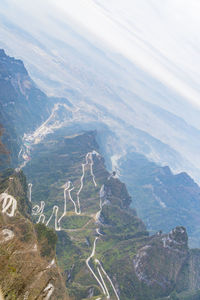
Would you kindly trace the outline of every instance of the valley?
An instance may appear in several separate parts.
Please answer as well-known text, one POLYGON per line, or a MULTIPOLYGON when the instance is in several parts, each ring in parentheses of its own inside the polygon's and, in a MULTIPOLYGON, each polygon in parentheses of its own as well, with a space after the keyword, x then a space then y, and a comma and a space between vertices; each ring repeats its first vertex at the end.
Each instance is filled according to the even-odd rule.
POLYGON ((6 299, 35 299, 106 300, 161 300, 168 299, 197 300, 200 288, 200 249, 189 249, 187 230, 194 243, 198 244, 199 187, 187 173, 173 174, 168 166, 161 166, 149 160, 149 147, 153 144, 157 152, 163 153, 170 148, 131 125, 128 132, 123 129, 128 125, 112 113, 90 103, 72 104, 69 100, 62 98, 49 98, 36 87, 29 77, 22 62, 8 57, 2 51, 1 55, 2 73, 1 90, 5 93, 12 92, 10 96, 17 102, 11 109, 4 105, 5 99, 1 98, 2 115, 3 125, 7 131, 3 137, 7 148, 12 152, 10 161, 1 167, 0 180, 0 250, 2 254, 0 276, 0 282, 6 299), (125 142, 131 135, 135 142, 128 149, 125 142), (9 80, 4 67, 9 66, 9 80), (11 113, 14 119, 8 122, 11 113), (184 211, 190 206, 188 214, 184 211), (21 278, 16 279, 19 273, 21 278))

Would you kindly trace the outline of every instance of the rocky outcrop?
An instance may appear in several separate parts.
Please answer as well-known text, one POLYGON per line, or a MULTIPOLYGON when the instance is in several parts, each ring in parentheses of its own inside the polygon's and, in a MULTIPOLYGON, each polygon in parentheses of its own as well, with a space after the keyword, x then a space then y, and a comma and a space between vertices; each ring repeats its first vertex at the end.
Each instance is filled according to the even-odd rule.
MULTIPOLYGON (((68 106, 63 114, 59 102, 53 111, 52 117, 42 124, 42 138, 38 138, 41 132, 32 140, 34 147, 22 156, 26 163, 21 165, 29 181, 29 192, 27 188, 26 178, 18 167, 17 173, 7 169, 0 177, 0 284, 6 299, 30 300, 35 299, 67 299, 66 289, 73 300, 87 299, 138 300, 172 299, 178 294, 179 299, 195 299, 192 295, 198 295, 200 274, 199 270, 200 258, 199 250, 189 250, 186 229, 180 225, 167 234, 158 233, 151 236, 131 205, 131 199, 124 184, 117 177, 115 171, 111 174, 107 171, 96 140, 96 131, 83 131, 74 124, 70 127, 56 126, 59 118, 68 119, 68 106), (55 249, 62 276, 56 263, 55 249), (55 126, 56 130, 52 130, 51 121, 55 126)), ((0 51, 0 117, 6 129, 4 138, 14 160, 19 160, 16 149, 22 142, 22 134, 29 132, 42 122, 48 115, 47 97, 36 87, 29 77, 22 62, 6 56, 4 51, 0 51)), ((147 218, 159 212, 166 222, 168 214, 168 206, 173 203, 182 203, 176 197, 179 191, 184 203, 188 203, 191 195, 197 196, 192 203, 193 213, 199 200, 198 186, 188 178, 185 173, 174 177, 168 167, 163 168, 152 165, 148 168, 136 167, 132 173, 131 180, 135 194, 134 203, 139 201, 147 213, 147 218), (160 208, 151 212, 146 201, 150 194, 153 198, 154 204, 160 208), (141 183, 141 189, 136 189, 141 183)), ((28 139, 24 139, 22 148, 29 149, 32 136, 27 134, 28 139)), ((76 117, 76 122, 81 121, 76 117)))
POLYGON ((187 243, 187 236, 185 228, 181 227, 177 227, 168 234, 163 235, 158 233, 158 234, 152 237, 147 241, 143 247, 139 249, 136 255, 133 260, 134 269, 137 276, 140 281, 143 282, 154 291, 156 296, 166 295, 170 293, 179 282, 179 278, 184 267, 188 263, 189 255, 189 251, 187 243))
POLYGON ((174 175, 168 166, 162 167, 146 159, 144 156, 137 153, 131 153, 125 160, 121 162, 121 177, 126 184, 129 191, 133 199, 132 206, 136 209, 139 216, 144 222, 151 233, 154 233, 160 230, 164 232, 168 232, 173 228, 184 225, 187 231, 189 238, 189 243, 190 247, 195 248, 200 247, 199 227, 200 219, 200 188, 188 174, 183 172, 179 174, 174 175))
POLYGON ((10 159, 9 163, 5 160, 1 168, 10 166, 12 167, 16 167, 18 163, 18 156, 21 147, 24 134, 32 132, 48 118, 55 102, 63 101, 67 103, 67 100, 47 97, 34 83, 30 77, 22 61, 6 55, 4 50, 0 49, 0 120, 1 124, 4 128, 3 141, 10 153, 10 159))
POLYGON ((57 238, 53 230, 49 229, 42 225, 34 225, 30 219, 30 214, 31 203, 28 202, 25 176, 21 173, 13 173, 10 171, 1 175, 0 180, 0 284, 5 299, 17 299, 22 300, 27 299, 69 299, 67 295, 63 280, 57 265, 55 257, 55 246, 57 238))
MULTIPOLYGON (((103 277, 112 300, 117 299, 113 289, 110 285, 108 279, 102 270, 106 272, 113 284, 120 300, 131 299, 158 299, 174 292, 179 293, 183 291, 198 290, 198 266, 196 266, 195 276, 192 272, 198 259, 193 256, 188 247, 188 240, 185 228, 177 227, 167 234, 158 233, 150 237, 144 224, 138 217, 135 211, 130 207, 131 199, 124 184, 118 179, 114 173, 110 174, 106 170, 102 156, 98 154, 99 149, 95 139, 96 133, 91 131, 68 136, 52 134, 42 142, 38 144, 30 164, 25 167, 25 171, 33 184, 32 201, 39 206, 41 201, 46 198, 44 213, 46 223, 53 212, 53 205, 57 206, 58 216, 54 214, 48 225, 58 229, 54 224, 63 214, 63 189, 66 188, 66 214, 60 223, 61 229, 58 233, 57 254, 58 260, 64 274, 67 288, 71 296, 77 300, 92 297, 104 297, 103 291, 94 274, 100 279, 99 270, 103 277), (77 194, 78 192, 81 211, 80 215, 75 212, 75 208, 72 199, 78 207, 77 194), (94 275, 86 264, 87 259, 89 259, 89 266, 93 271, 94 275), (51 194, 47 185, 51 182, 51 194), (95 255, 90 257, 91 253, 95 255)), ((36 221, 40 220, 38 214, 36 221)))
POLYGON ((190 249, 189 264, 189 280, 188 285, 189 289, 194 291, 195 290, 200 289, 200 250, 198 249, 192 249, 191 251, 190 249))

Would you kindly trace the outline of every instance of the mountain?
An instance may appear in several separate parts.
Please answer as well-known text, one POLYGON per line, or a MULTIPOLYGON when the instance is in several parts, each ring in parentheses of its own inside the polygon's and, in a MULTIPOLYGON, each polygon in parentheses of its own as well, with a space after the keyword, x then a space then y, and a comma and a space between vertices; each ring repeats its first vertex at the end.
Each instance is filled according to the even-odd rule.
POLYGON ((1 122, 4 126, 5 130, 3 140, 11 151, 11 159, 16 165, 16 155, 19 151, 20 140, 24 133, 24 129, 31 130, 38 124, 47 117, 47 97, 36 87, 31 79, 30 79, 22 61, 7 56, 3 49, 0 53, 0 114, 1 122))
MULTIPOLYGON (((117 130, 124 132, 124 122, 113 113, 103 110, 101 106, 94 107, 89 101, 78 106, 63 98, 49 98, 32 83, 30 91, 22 93, 21 87, 24 80, 31 80, 27 74, 22 63, 6 56, 2 50, 1 62, 4 67, 1 92, 5 94, 0 99, 2 106, 2 125, 10 135, 10 145, 5 134, 4 141, 13 158, 10 164, 16 170, 7 170, 8 163, 2 168, 0 188, 1 230, 2 242, 0 248, 6 255, 9 263, 3 258, 0 281, 5 298, 14 297, 21 299, 28 298, 41 296, 41 299, 63 299, 68 297, 73 300, 88 299, 154 300, 165 299, 195 300, 199 298, 200 258, 200 250, 188 248, 188 236, 184 224, 176 224, 176 220, 170 213, 173 208, 173 200, 178 203, 177 191, 184 187, 186 195, 182 205, 187 205, 192 198, 191 217, 192 221, 194 210, 198 211, 198 204, 199 187, 187 174, 173 175, 168 167, 164 168, 148 161, 145 157, 131 152, 131 156, 116 156, 115 151, 119 149, 117 130), (120 176, 127 181, 132 194, 137 193, 138 201, 146 201, 146 196, 139 195, 144 185, 152 185, 155 190, 154 200, 158 201, 158 196, 167 189, 167 196, 160 203, 171 204, 168 217, 173 225, 169 233, 158 232, 150 235, 143 221, 138 217, 135 208, 137 201, 129 195, 126 185, 120 181, 120 176), (13 255, 9 256, 10 249, 35 263, 29 269, 13 255), (10 102, 10 90, 15 104, 12 109, 5 104, 10 102), (105 166, 111 162, 114 169, 110 173, 105 166), (131 170, 133 178, 133 191, 128 175, 131 170), (35 90, 35 97, 29 97, 35 90), (23 115, 31 116, 24 120, 23 115), (19 81, 12 80, 19 76, 19 81), (31 271, 31 278, 26 274, 31 271), (32 110, 37 112, 33 117, 32 110), (6 72, 10 73, 6 80, 6 72), (56 266, 57 259, 60 270, 56 266), (11 148, 12 142, 16 149, 11 148), (9 89, 5 83, 9 82, 9 89), (158 179, 162 182, 159 186, 158 179)), ((145 150, 145 141, 150 140, 158 150, 167 147, 141 130, 130 126, 130 134, 134 134, 135 141, 145 150)), ((152 222, 156 220, 154 232, 159 223, 156 218, 152 222)), ((181 215, 180 222, 185 219, 181 215)), ((189 212, 187 218, 189 223, 189 212)))
POLYGON ((0 252, 0 283, 5 299, 50 299, 69 299, 66 289, 56 262, 55 253, 55 248, 57 237, 53 230, 49 229, 41 224, 36 225, 31 222, 31 204, 28 199, 27 194, 27 188, 26 179, 22 172, 14 174, 12 170, 8 170, 0 175, 0 252))
POLYGON ((146 133, 134 127, 129 127, 129 133, 136 146, 133 153, 131 146, 127 153, 125 146, 130 137, 124 130, 125 122, 119 119, 112 113, 102 110, 101 106, 94 108, 89 101, 79 106, 64 98, 49 98, 36 87, 27 73, 22 62, 9 57, 2 50, 1 62, 2 84, 0 101, 2 121, 4 128, 4 141, 11 153, 10 167, 23 167, 31 160, 31 165, 41 150, 42 141, 49 135, 57 132, 56 140, 62 139, 63 135, 70 135, 90 130, 96 130, 97 134, 96 138, 109 170, 116 171, 118 176, 124 181, 133 200, 132 206, 136 208, 139 215, 145 223, 149 231, 154 233, 160 230, 167 232, 177 225, 185 226, 189 235, 189 243, 191 247, 199 247, 199 215, 200 211, 199 202, 199 186, 185 173, 174 176, 170 170, 150 161, 139 153, 144 153, 147 157, 153 146, 166 160, 170 158, 172 165, 174 160, 178 161, 180 156, 171 149, 146 133), (31 88, 22 93, 21 86, 26 79, 30 84, 31 88), (10 104, 10 94, 12 90, 13 104, 10 104), (119 134, 124 136, 119 144, 119 134), (9 72, 10 80, 6 79, 9 72), (21 79, 16 81, 16 77, 21 79))
POLYGON ((133 198, 132 205, 137 211, 139 216, 145 223, 150 232, 155 233, 161 229, 166 232, 175 226, 184 224, 187 229, 189 236, 189 245, 194 248, 200 246, 199 241, 199 224, 200 220, 199 216, 200 206, 200 187, 184 172, 174 175, 168 166, 162 167, 146 159, 143 155, 136 153, 131 153, 127 159, 120 161, 121 175, 121 179, 126 182, 129 191, 133 198))
MULTIPOLYGON (((64 2, 58 3, 48 0, 42 1, 37 0, 37 5, 31 5, 25 0, 19 5, 10 0, 2 0, 0 7, 1 20, 0 33, 1 39, 0 44, 9 54, 23 59, 28 70, 37 85, 49 95, 67 97, 76 107, 95 111, 96 119, 107 126, 116 137, 114 148, 112 144, 109 150, 115 157, 124 156, 128 153, 135 151, 144 155, 149 159, 163 166, 168 165, 174 173, 187 172, 198 184, 200 176, 199 154, 200 140, 198 76, 198 39, 194 36, 199 23, 198 18, 193 10, 194 17, 188 16, 191 21, 185 22, 181 18, 177 19, 175 13, 178 8, 179 0, 168 1, 163 5, 158 1, 149 2, 145 0, 133 2, 129 0, 114 2, 90 0, 85 5, 79 0, 69 5, 66 10, 64 2), (86 23, 84 12, 90 16, 86 23), (147 23, 150 17, 152 27, 147 23), (160 28, 159 40, 157 32, 160 28), (101 23, 95 22, 95 17, 101 23), (188 49, 183 46, 189 44, 188 49), (182 30, 187 23, 187 28, 182 30), (93 21, 93 25, 88 25, 93 21), (150 31, 151 35, 146 33, 150 31)), ((185 16, 197 5, 196 0, 194 5, 185 4, 179 12, 185 16)))
MULTIPOLYGON (((0 113, 1 119, 5 129, 3 139, 11 153, 10 166, 15 167, 20 164, 21 166, 29 160, 32 147, 38 143, 48 134, 62 127, 71 134, 81 131, 90 129, 97 130, 97 139, 109 170, 114 170, 121 174, 125 174, 122 178, 127 185, 130 195, 134 200, 135 192, 139 186, 138 180, 136 189, 131 179, 135 177, 135 170, 132 166, 135 152, 141 153, 150 159, 156 152, 156 157, 162 157, 163 161, 168 161, 171 166, 178 169, 179 162, 186 164, 185 158, 180 157, 179 153, 146 132, 128 124, 119 117, 107 110, 102 105, 95 106, 88 100, 82 104, 72 103, 67 99, 47 97, 44 93, 39 90, 29 76, 24 66, 22 61, 9 57, 2 49, 0 59, 1 85, 0 94, 1 92, 0 102, 1 108, 0 113), (128 169, 130 174, 131 182, 126 174, 128 169), (126 161, 126 163, 121 163, 121 161, 126 161)), ((140 193, 138 193, 137 200, 134 204, 141 218, 143 219, 149 230, 154 232, 161 229, 166 232, 175 226, 184 224, 188 230, 190 244, 193 248, 199 246, 199 239, 198 230, 199 220, 198 216, 199 212, 198 198, 199 191, 197 185, 193 190, 192 185, 188 192, 187 188, 187 200, 182 209, 179 199, 183 197, 180 191, 177 196, 177 190, 175 193, 170 191, 168 196, 173 199, 172 204, 172 211, 164 210, 166 218, 162 218, 163 210, 155 199, 154 204, 149 196, 150 190, 146 190, 144 210, 140 205, 140 193), (194 198, 195 204, 191 212, 190 201, 194 198), (149 208, 153 212, 152 220, 149 214, 149 208), (171 222, 165 220, 170 218, 171 222), (175 200, 177 197, 178 203, 175 200)), ((135 101, 135 112, 141 111, 144 107, 148 107, 149 111, 145 111, 150 117, 150 109, 154 115, 154 119, 158 117, 164 119, 169 123, 168 118, 170 118, 170 124, 177 125, 184 128, 185 133, 188 130, 188 134, 192 136, 192 129, 189 130, 186 125, 181 119, 177 120, 174 116, 140 100, 135 101)), ((143 175, 140 171, 138 166, 136 175, 142 180, 143 175)), ((161 198, 165 197, 162 192, 158 192, 157 196, 161 198)), ((140 120, 136 117, 136 126, 140 120)), ((196 139, 199 140, 198 133, 196 139)), ((147 185, 152 183, 147 181, 147 185)), ((119 98, 117 103, 120 105, 119 98)))
POLYGON ((135 210, 130 208, 131 200, 125 186, 117 179, 115 174, 109 174, 105 168, 104 161, 99 152, 99 148, 95 138, 96 132, 84 132, 74 135, 63 136, 63 131, 48 135, 34 150, 33 157, 30 163, 26 165, 24 171, 32 185, 33 216, 36 222, 40 222, 54 228, 58 232, 57 255, 59 264, 62 269, 70 297, 77 299, 96 299, 110 295, 111 299, 157 299, 176 292, 182 300, 188 292, 188 299, 192 299, 192 294, 198 295, 199 283, 198 285, 200 251, 188 249, 188 238, 184 227, 177 227, 168 234, 163 234, 159 232, 153 236, 149 236, 144 224, 137 216, 135 210))
POLYGON ((53 107, 53 101, 62 101, 62 99, 58 99, 48 98, 34 83, 30 77, 22 61, 6 55, 3 49, 0 49, 0 118, 4 128, 4 133, 2 141, 3 141, 10 151, 11 157, 11 166, 16 166, 18 162, 18 155, 22 144, 22 140, 25 133, 33 131, 43 122, 47 119, 53 107))

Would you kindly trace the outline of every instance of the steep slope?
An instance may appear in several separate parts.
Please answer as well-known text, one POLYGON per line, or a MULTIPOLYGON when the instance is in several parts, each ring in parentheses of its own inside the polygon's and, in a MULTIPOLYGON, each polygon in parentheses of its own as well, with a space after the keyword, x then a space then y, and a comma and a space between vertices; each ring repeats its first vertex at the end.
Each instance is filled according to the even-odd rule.
POLYGON ((17 154, 19 151, 20 140, 23 136, 25 129, 31 130, 42 121, 43 117, 47 118, 48 113, 47 110, 47 98, 40 90, 36 88, 29 76, 22 62, 22 61, 9 57, 5 54, 4 50, 0 50, 0 115, 1 123, 5 129, 5 133, 3 137, 3 140, 11 152, 11 159, 16 165, 17 159, 17 154))
POLYGON ((115 177, 115 173, 109 174, 106 170, 95 139, 95 132, 87 132, 69 136, 64 136, 58 132, 50 135, 34 148, 32 161, 24 169, 32 185, 33 216, 36 222, 55 228, 58 234, 57 253, 59 263, 65 275, 67 288, 71 297, 77 300, 82 299, 130 299, 157 299, 178 292, 187 291, 190 296, 193 291, 198 292, 199 286, 198 280, 200 273, 200 268, 194 265, 199 259, 199 251, 194 252, 189 250, 187 242, 187 236, 185 228, 181 227, 176 228, 168 234, 159 233, 150 237, 143 223, 137 216, 134 210, 130 208, 131 200, 124 185, 115 177))
POLYGON ((55 247, 57 238, 55 233, 51 230, 40 224, 36 226, 30 220, 31 204, 28 200, 27 195, 27 190, 26 179, 22 172, 15 174, 12 170, 8 170, 0 175, 0 263, 0 285, 5 299, 23 299, 69 299, 66 292, 62 277, 56 263, 55 254, 55 247))
MULTIPOLYGON (((68 16, 71 6, 80 4, 80 14, 75 15, 80 17, 87 5, 80 1, 75 4, 70 4, 67 10, 59 11, 58 7, 63 4, 50 1, 44 2, 37 0, 38 4, 30 6, 25 0, 22 5, 13 4, 11 0, 5 0, 0 4, 1 24, 0 29, 1 39, 0 44, 12 55, 16 55, 23 58, 31 75, 37 83, 48 93, 69 98, 71 102, 79 106, 90 103, 90 107, 97 109, 101 106, 101 122, 105 121, 107 114, 112 114, 121 121, 125 121, 122 126, 118 126, 118 120, 112 129, 117 135, 118 147, 113 154, 124 154, 123 150, 137 151, 162 164, 169 165, 172 170, 176 172, 187 171, 198 183, 200 178, 199 168, 200 129, 199 116, 199 108, 190 104, 195 87, 198 94, 198 76, 194 76, 190 68, 195 67, 194 75, 198 73, 198 68, 194 65, 193 60, 189 61, 192 57, 198 57, 198 52, 193 48, 192 56, 187 54, 179 67, 173 64, 173 58, 170 62, 164 58, 172 51, 166 51, 166 45, 156 53, 154 45, 160 46, 160 42, 166 43, 165 38, 173 39, 175 33, 169 36, 164 25, 164 34, 160 34, 160 39, 156 38, 159 26, 154 27, 154 44, 147 33, 152 29, 146 18, 153 15, 152 20, 160 23, 164 21, 154 7, 158 7, 158 11, 164 15, 168 13, 167 9, 156 0, 154 4, 144 1, 137 1, 133 3, 129 0, 109 3, 90 0, 87 12, 93 14, 89 8, 93 7, 98 16, 103 17, 105 24, 110 17, 109 28, 111 24, 118 28, 115 32, 117 37, 119 32, 123 31, 122 38, 129 36, 134 45, 133 49, 118 42, 116 46, 132 52, 133 62, 109 47, 114 39, 109 38, 109 45, 105 45, 104 40, 99 39, 90 32, 97 27, 92 26, 86 30, 85 17, 83 13, 82 25, 76 23, 68 16), (163 70, 163 66, 168 75, 163 83, 160 76, 156 77, 149 73, 163 70), (180 81, 182 86, 177 94, 170 84, 180 86, 180 81), (140 58, 143 52, 150 53, 147 61, 140 58), (140 130, 140 138, 143 132, 143 139, 138 138, 136 129, 140 130), (186 77, 190 86, 190 92, 186 88, 186 77), (187 64, 186 73, 182 72, 182 66, 187 64), (144 31, 143 20, 140 15, 144 17, 146 26, 144 31), (138 49, 137 40, 143 47, 138 49), (187 94, 189 101, 183 97, 187 94), (144 68, 138 65, 139 60, 144 68), (161 67, 156 68, 158 61, 161 67), (123 7, 131 8, 123 11, 123 7), (141 26, 142 31, 138 30, 138 26, 141 26), (135 53, 137 47, 139 55, 135 53), (168 79, 171 83, 167 86, 168 79), (113 21, 113 13, 116 19, 113 21), (143 4, 146 10, 142 9, 143 4), (139 15, 136 14, 139 8, 139 15), (125 24, 120 24, 123 20, 125 24), (149 72, 145 69, 149 67, 149 72), (175 77, 179 73, 179 78, 175 77), (119 5, 120 9, 116 9, 119 5)), ((191 38, 196 30, 192 30, 186 39, 191 41, 189 48, 181 47, 177 60, 199 39, 191 38)), ((192 22, 188 22, 187 30, 182 30, 181 36, 188 33, 188 28, 193 25, 194 17, 192 22)), ((100 30, 105 38, 108 29, 101 26, 100 30)), ((170 45, 180 45, 175 38, 170 45)), ((175 16, 176 29, 180 23, 175 16)), ((175 14, 170 14, 170 24, 175 14)), ((167 7, 174 6, 170 0, 167 7)), ((79 11, 78 5, 74 12, 79 11)), ((174 54, 178 53, 175 49, 174 54)), ((190 8, 194 7, 188 4, 190 8)))
POLYGON ((120 161, 121 178, 125 181, 128 189, 133 199, 132 205, 137 211, 139 216, 146 224, 148 229, 153 233, 160 230, 167 232, 172 228, 176 226, 185 226, 189 235, 189 243, 191 247, 200 247, 199 238, 200 206, 200 187, 185 173, 174 175, 168 167, 161 167, 154 163, 149 161, 143 156, 137 153, 132 153, 125 159, 120 161))
MULTIPOLYGON (((24 134, 35 130, 43 122, 49 117, 51 111, 52 111, 54 102, 62 101, 62 99, 49 98, 40 90, 36 86, 30 77, 22 61, 6 55, 4 50, 0 49, 0 116, 1 124, 4 128, 3 142, 5 143, 10 152, 11 159, 10 162, 11 166, 16 166, 18 162, 18 156, 21 147, 24 134)), ((67 100, 65 100, 66 104, 67 100)))
MULTIPOLYGON (((58 238, 56 252, 69 295, 73 300, 88 299, 147 300, 178 296, 181 300, 185 297, 197 297, 199 293, 200 263, 200 251, 188 249, 186 229, 180 225, 167 234, 158 233, 150 237, 143 222, 137 217, 135 210, 130 207, 131 199, 124 184, 120 182, 115 171, 110 174, 106 169, 100 149, 110 154, 115 154, 115 149, 119 150, 117 135, 113 135, 112 129, 124 134, 124 122, 110 113, 102 114, 101 107, 96 108, 92 105, 83 103, 78 107, 74 107, 64 99, 54 99, 50 103, 50 111, 43 111, 43 105, 39 106, 42 114, 38 118, 30 119, 30 123, 19 124, 15 136, 21 140, 16 145, 21 147, 18 159, 14 150, 13 157, 19 162, 14 174, 9 173, 2 175, 1 186, 1 196, 2 250, 8 254, 9 262, 3 258, 1 280, 4 293, 9 297, 13 294, 18 297, 53 297, 63 299, 64 287, 54 260, 56 236, 51 227, 57 232, 58 238), (21 260, 18 265, 14 255, 27 255, 26 263, 33 261, 35 265, 21 272, 25 266, 21 260), (21 171, 22 167, 28 179, 28 202, 26 198, 27 189, 25 179, 21 171), (97 132, 90 129, 100 129, 106 133, 105 139, 97 132), (30 211, 35 225, 29 220, 30 211), (97 139, 101 143, 101 149, 98 145, 97 139), (102 116, 105 122, 102 126, 102 116)), ((186 204, 190 201, 190 196, 198 194, 198 186, 185 174, 173 177, 168 168, 160 168, 158 178, 164 182, 170 179, 176 187, 186 182, 189 186, 187 195, 186 204)), ((129 127, 130 131, 124 138, 134 134, 134 144, 149 153, 146 140, 161 152, 168 147, 146 133, 133 127, 129 127)), ((23 101, 19 111, 14 109, 10 113, 14 114, 14 123, 19 120, 29 98, 25 92, 24 98, 19 97, 19 102, 23 101)), ((11 81, 15 73, 11 67, 18 68, 22 63, 7 57, 2 52, 2 61, 6 61, 12 70, 11 81)), ((5 128, 9 128, 9 108, 3 110, 5 128)), ((120 157, 113 155, 111 159, 115 167, 120 157)), ((6 76, 3 80, 3 91, 7 94, 5 82, 9 81, 6 76)), ((176 189, 168 189, 172 199, 176 193, 176 189)), ((21 78, 16 85, 16 90, 21 90, 21 78)), ((30 105, 36 105, 33 99, 30 105)), ((19 75, 24 80, 25 75, 19 75)), ((141 176, 139 167, 137 173, 141 176)), ((198 196, 194 202, 198 202, 198 196)))
MULTIPOLYGON (((155 155, 170 163, 176 169, 180 169, 180 162, 186 164, 186 160, 177 152, 159 140, 154 138, 146 132, 128 124, 125 117, 123 121, 115 115, 115 111, 111 113, 100 105, 96 107, 88 100, 74 107, 67 99, 49 98, 37 88, 30 78, 22 62, 8 56, 1 49, 0 56, 1 87, 0 96, 0 104, 1 108, 0 113, 1 121, 5 129, 3 137, 11 156, 10 162, 11 166, 22 168, 31 158, 31 153, 44 138, 49 134, 63 127, 63 134, 70 135, 84 130, 93 129, 97 130, 97 137, 101 150, 110 169, 118 172, 119 168, 123 179, 127 185, 129 192, 134 200, 136 193, 140 187, 140 181, 143 177, 140 171, 140 166, 136 170, 133 164, 132 151, 137 151, 152 159, 155 155), (130 178, 139 178, 135 184, 126 174, 127 170, 130 174, 130 178), (128 162, 124 163, 120 163, 120 159, 128 162), (128 132, 124 128, 129 128, 128 132)), ((177 225, 185 225, 189 234, 190 245, 195 246, 199 246, 199 233, 198 224, 199 220, 198 216, 200 211, 198 197, 198 186, 193 185, 187 176, 188 186, 177 193, 177 189, 181 188, 185 180, 182 176, 172 183, 177 186, 174 189, 170 188, 165 196, 161 195, 171 181, 166 173, 163 179, 164 184, 162 186, 156 183, 153 186, 154 192, 151 191, 152 182, 144 184, 151 188, 137 192, 137 198, 133 205, 137 208, 139 215, 144 221, 150 231, 156 231, 162 229, 166 232, 177 225), (171 203, 167 203, 168 209, 164 209, 160 206, 158 198, 168 197, 164 202, 168 199, 171 203), (141 194, 146 198, 140 201, 141 194), (184 197, 184 202, 180 203, 180 199, 184 197), (160 217, 164 210, 165 217, 160 217), (143 204, 144 210, 139 206, 143 204), (154 194, 158 197, 156 201, 154 194), (191 207, 191 200, 193 203, 191 207)), ((177 123, 192 136, 192 128, 187 128, 187 125, 180 119, 177 120, 173 115, 144 102, 140 99, 135 99, 135 113, 145 109, 145 114, 152 112, 156 120, 162 116, 167 123, 173 124, 177 123)), ((121 100, 118 98, 118 109, 120 110, 121 100)), ((4 159, 4 166, 8 165, 8 161, 4 159)), ((139 122, 138 116, 134 122, 139 122)))

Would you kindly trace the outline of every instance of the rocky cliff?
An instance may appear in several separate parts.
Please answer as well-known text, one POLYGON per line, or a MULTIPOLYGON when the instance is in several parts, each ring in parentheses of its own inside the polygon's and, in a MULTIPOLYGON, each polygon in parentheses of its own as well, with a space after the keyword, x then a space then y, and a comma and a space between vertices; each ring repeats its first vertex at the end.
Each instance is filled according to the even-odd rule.
MULTIPOLYGON (((30 80, 22 62, 8 57, 1 50, 0 54, 1 70, 1 95, 0 100, 2 119, 6 132, 4 139, 11 153, 11 159, 18 168, 4 171, 0 178, 0 284, 6 299, 67 299, 66 290, 72 300, 90 299, 135 300, 178 299, 197 300, 199 295, 200 261, 200 250, 190 250, 188 246, 188 237, 183 223, 170 225, 169 233, 158 232, 151 236, 131 205, 132 201, 124 183, 120 181, 115 172, 109 173, 106 168, 102 154, 97 142, 98 132, 89 129, 91 122, 87 126, 87 130, 83 130, 80 124, 83 120, 88 123, 89 112, 85 115, 74 107, 73 111, 65 102, 45 105, 48 98, 30 80), (56 260, 61 271, 57 267, 56 260)), ((135 192, 134 203, 141 202, 143 206, 147 205, 147 217, 151 215, 145 198, 144 189, 153 194, 153 201, 162 206, 173 202, 173 197, 183 189, 185 196, 182 207, 191 200, 191 207, 194 211, 198 198, 198 186, 184 174, 174 177, 168 168, 159 168, 149 173, 149 168, 139 167, 131 171, 131 176, 135 180, 132 188, 135 192), (158 198, 157 191, 164 194, 167 186, 167 198, 158 198), (140 177, 143 183, 145 173, 147 173, 147 179, 140 190, 140 177)), ((159 210, 155 209, 152 214, 157 214, 159 210)))
POLYGON ((135 210, 130 208, 131 200, 124 184, 117 178, 115 173, 109 174, 105 167, 103 158, 99 153, 98 145, 95 139, 96 132, 86 132, 69 136, 57 134, 51 134, 34 149, 32 162, 24 168, 29 180, 33 183, 32 194, 32 200, 35 205, 34 216, 36 222, 40 222, 54 228, 58 232, 57 254, 58 260, 63 272, 70 296, 77 300, 82 299, 103 299, 109 296, 113 299, 155 299, 184 291, 191 293, 199 289, 198 280, 200 273, 198 251, 191 251, 188 247, 188 237, 184 227, 177 227, 168 234, 158 233, 150 237, 143 223, 137 216, 135 210))
POLYGON ((54 231, 40 224, 34 225, 30 219, 31 205, 27 197, 27 188, 26 179, 23 173, 14 173, 11 169, 0 176, 0 284, 5 299, 69 299, 67 295, 64 283, 56 262, 55 253, 55 249, 57 237, 54 231))
MULTIPOLYGON (((22 61, 6 55, 4 50, 0 49, 0 121, 4 128, 3 141, 10 152, 10 166, 17 166, 19 157, 18 156, 21 147, 23 143, 23 138, 25 133, 34 131, 38 126, 48 118, 52 110, 52 108, 55 102, 62 101, 62 99, 48 97, 39 89, 37 87, 30 77, 22 61)), ((8 167, 8 162, 4 162, 3 166, 0 167, 8 167)), ((69 102, 65 99, 65 103, 69 102)))
POLYGON ((144 222, 151 233, 154 233, 160 230, 167 232, 171 230, 171 228, 184 225, 186 227, 189 238, 189 245, 194 248, 200 247, 199 233, 200 213, 200 188, 188 174, 183 172, 178 174, 173 174, 169 167, 165 166, 163 167, 147 160, 144 156, 137 153, 131 153, 127 158, 127 160, 121 161, 121 177, 125 182, 133 200, 132 205, 137 211, 139 216, 144 222))

